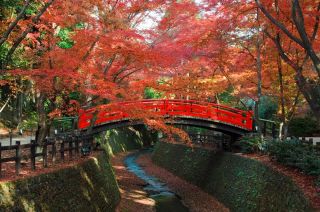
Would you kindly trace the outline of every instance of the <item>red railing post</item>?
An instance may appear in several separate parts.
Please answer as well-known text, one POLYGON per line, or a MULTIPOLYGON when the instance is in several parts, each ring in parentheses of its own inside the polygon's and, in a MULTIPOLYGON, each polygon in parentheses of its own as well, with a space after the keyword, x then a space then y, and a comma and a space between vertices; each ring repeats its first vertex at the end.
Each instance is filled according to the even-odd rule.
POLYGON ((209 105, 205 106, 207 107, 207 114, 208 118, 211 118, 211 110, 209 105))
POLYGON ((166 98, 164 101, 164 108, 165 114, 168 114, 168 101, 166 98))

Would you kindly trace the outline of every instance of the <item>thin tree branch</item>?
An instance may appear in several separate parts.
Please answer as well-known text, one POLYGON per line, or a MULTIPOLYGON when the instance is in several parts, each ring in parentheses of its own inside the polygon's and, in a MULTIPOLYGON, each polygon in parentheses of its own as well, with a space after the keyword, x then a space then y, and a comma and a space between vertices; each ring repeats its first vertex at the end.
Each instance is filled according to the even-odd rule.
POLYGON ((116 74, 115 72, 115 75, 113 77, 113 82, 116 82, 118 76, 123 72, 127 70, 128 65, 126 64, 120 68, 116 74))
POLYGON ((255 0, 256 3, 259 8, 263 13, 271 22, 273 24, 279 28, 282 31, 291 39, 295 41, 297 43, 302 47, 304 48, 304 44, 300 39, 295 36, 281 23, 276 20, 266 9, 259 0, 255 0))
POLYGON ((127 77, 133 74, 134 73, 135 73, 141 70, 143 68, 139 68, 137 69, 136 69, 128 73, 120 78, 119 78, 117 82, 120 83, 127 77))
POLYGON ((40 10, 35 17, 32 18, 32 24, 30 24, 24 32, 15 40, 13 45, 8 52, 6 56, 6 63, 4 67, 6 67, 7 64, 11 58, 13 54, 20 44, 25 38, 27 35, 27 34, 31 32, 34 24, 37 24, 41 17, 48 8, 54 1, 55 0, 49 0, 40 10))
POLYGON ((103 74, 104 72, 105 76, 111 67, 116 57, 116 54, 112 56, 106 64, 104 68, 103 69, 103 74))
POLYGON ((7 30, 5 31, 0 39, 0 46, 7 40, 10 34, 16 26, 20 20, 21 19, 22 19, 24 15, 26 10, 30 3, 30 0, 26 0, 26 1, 22 9, 16 18, 9 26, 7 30))
POLYGON ((86 60, 89 56, 92 51, 96 45, 100 38, 99 34, 94 41, 93 41, 88 50, 82 58, 80 63, 78 65, 73 71, 77 71, 81 66, 81 65, 85 60, 86 62, 86 60))
POLYGON ((319 77, 320 77, 320 59, 316 54, 313 48, 306 32, 304 20, 303 13, 298 0, 293 0, 292 7, 292 17, 296 26, 296 27, 304 45, 303 47, 306 51, 314 65, 314 66, 319 77))
POLYGON ((3 106, 1 107, 0 112, 1 113, 7 105, 9 103, 10 97, 8 97, 8 98, 3 106))
POLYGON ((315 40, 319 27, 320 16, 319 15, 320 7, 320 3, 318 3, 317 12, 318 12, 316 17, 316 21, 314 27, 312 36, 310 37, 310 41, 311 43, 315 40))

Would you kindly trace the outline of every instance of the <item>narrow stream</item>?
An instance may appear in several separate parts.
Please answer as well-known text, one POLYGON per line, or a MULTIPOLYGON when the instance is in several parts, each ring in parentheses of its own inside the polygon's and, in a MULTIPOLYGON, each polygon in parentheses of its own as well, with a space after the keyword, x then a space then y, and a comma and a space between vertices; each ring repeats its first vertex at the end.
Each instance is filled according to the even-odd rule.
POLYGON ((150 153, 150 150, 141 150, 141 151, 128 155, 125 159, 125 163, 127 170, 133 173, 141 179, 145 181, 146 185, 144 186, 144 190, 148 193, 149 197, 156 201, 156 212, 185 212, 189 211, 187 207, 181 202, 181 198, 167 187, 165 183, 162 182, 157 178, 153 176, 149 175, 136 163, 136 159, 142 154, 150 153))

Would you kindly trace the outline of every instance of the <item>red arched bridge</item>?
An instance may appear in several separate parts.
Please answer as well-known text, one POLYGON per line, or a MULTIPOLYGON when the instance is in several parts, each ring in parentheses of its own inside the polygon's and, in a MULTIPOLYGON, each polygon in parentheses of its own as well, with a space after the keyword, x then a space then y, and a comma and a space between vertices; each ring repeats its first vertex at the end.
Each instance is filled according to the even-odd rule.
POLYGON ((78 122, 78 127, 81 131, 92 130, 92 133, 97 133, 112 128, 129 125, 141 124, 143 122, 139 118, 133 117, 129 111, 136 108, 139 113, 150 112, 156 115, 160 115, 166 118, 167 122, 171 124, 179 124, 203 127, 220 131, 232 135, 240 135, 252 131, 253 126, 252 111, 247 111, 241 110, 218 104, 197 101, 183 100, 142 100, 138 101, 121 102, 110 105, 101 106, 80 111, 78 122))

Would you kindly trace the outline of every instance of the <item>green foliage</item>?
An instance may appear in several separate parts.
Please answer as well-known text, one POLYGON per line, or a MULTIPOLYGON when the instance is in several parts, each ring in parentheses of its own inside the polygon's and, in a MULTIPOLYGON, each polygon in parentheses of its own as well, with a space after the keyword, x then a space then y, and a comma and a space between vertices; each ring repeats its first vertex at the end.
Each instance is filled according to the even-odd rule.
POLYGON ((6 57, 8 50, 9 52, 9 47, 10 47, 8 43, 6 41, 4 44, 0 46, 0 61, 4 61, 6 57))
POLYGON ((52 124, 55 129, 58 129, 62 131, 63 132, 69 131, 73 130, 74 122, 76 118, 74 117, 62 117, 64 118, 54 119, 52 124))
POLYGON ((228 88, 223 92, 219 94, 218 95, 219 101, 223 104, 229 104, 233 103, 237 101, 237 99, 233 94, 234 90, 231 86, 228 88))
POLYGON ((21 129, 29 131, 33 131, 33 130, 37 129, 38 123, 38 117, 36 112, 31 112, 27 115, 27 119, 23 120, 19 125, 18 128, 21 129))
MULTIPOLYGON (((259 118, 264 119, 272 120, 274 116, 275 115, 276 115, 278 108, 277 99, 276 99, 273 97, 266 96, 262 96, 260 100, 259 111, 259 118)), ((254 108, 255 102, 251 99, 246 99, 242 100, 244 101, 248 108, 254 108)))
POLYGON ((5 7, 13 7, 17 6, 18 3, 23 1, 19 0, 0 0, 0 6, 4 8, 5 7))
POLYGON ((40 175, 11 182, 4 182, 0 183, 0 211, 57 211, 114 211, 120 199, 119 189, 113 172, 106 153, 103 153, 96 158, 92 158, 82 164, 40 175))
POLYGON ((153 156, 153 161, 159 165, 167 169, 182 178, 197 185, 226 205, 232 211, 292 211, 311 211, 309 203, 295 184, 288 178, 257 161, 253 160, 229 153, 218 153, 206 149, 196 148, 192 148, 182 145, 158 142, 155 148, 153 156), (278 191, 281 187, 281 192, 278 191))
POLYGON ((31 15, 35 15, 38 11, 38 8, 42 5, 38 2, 31 2, 27 9, 26 10, 26 15, 31 16, 31 15))
POLYGON ((265 150, 266 142, 266 141, 261 139, 261 138, 257 136, 253 136, 247 135, 249 136, 243 136, 240 140, 235 143, 235 145, 239 145, 241 152, 246 153, 252 153, 256 152, 263 151, 265 150))
POLYGON ((188 181, 195 183, 196 185, 200 185, 205 182, 206 174, 205 174, 211 165, 211 152, 197 148, 192 149, 187 147, 183 145, 175 145, 163 142, 158 142, 155 147, 155 149, 152 158, 157 164, 166 168, 170 166, 169 170, 181 177, 182 177, 188 181))
POLYGON ((285 165, 297 168, 309 175, 313 175, 320 176, 320 152, 316 150, 313 146, 303 144, 299 140, 295 139, 284 141, 275 141, 268 143, 267 149, 270 155, 274 157, 277 161, 285 165))
POLYGON ((278 104, 276 99, 272 97, 267 96, 263 96, 262 98, 261 96, 259 111, 259 117, 263 119, 267 119, 271 120, 273 117, 277 112, 278 108, 278 104))
POLYGON ((147 99, 158 99, 162 97, 162 93, 155 90, 155 89, 148 87, 146 89, 145 87, 144 94, 144 98, 147 99))
POLYGON ((72 33, 72 29, 68 28, 62 28, 64 29, 60 29, 57 35, 60 39, 60 43, 59 41, 57 45, 61 48, 64 49, 68 49, 72 47, 74 45, 74 41, 70 38, 70 36, 72 33))
POLYGON ((69 94, 69 98, 72 100, 80 100, 81 98, 81 93, 79 92, 74 92, 76 91, 72 92, 69 94))
POLYGON ((110 155, 115 155, 116 153, 129 151, 130 150, 140 149, 146 145, 156 141, 157 137, 155 133, 148 131, 147 127, 140 125, 142 126, 127 127, 123 127, 115 129, 107 130, 104 135, 104 132, 95 138, 97 142, 101 143, 104 148, 108 153, 110 155))
POLYGON ((312 134, 320 131, 320 129, 318 129, 318 125, 317 121, 309 117, 304 117, 306 118, 293 118, 290 122, 288 128, 289 135, 294 136, 300 137, 307 136, 311 136, 312 134))
MULTIPOLYGON (((30 61, 29 61, 24 57, 23 52, 24 54, 24 49, 20 47, 21 48, 17 48, 17 49, 14 53, 10 61, 7 61, 10 66, 17 68, 26 68, 30 67, 30 61)), ((6 41, 1 47, 0 45, 0 65, 1 65, 6 62, 6 57, 8 52, 11 47, 6 41)))
POLYGON ((0 20, 4 19, 10 14, 6 14, 10 11, 11 14, 13 12, 16 13, 20 11, 19 8, 21 6, 16 6, 21 2, 23 2, 20 0, 0 0, 0 20))

